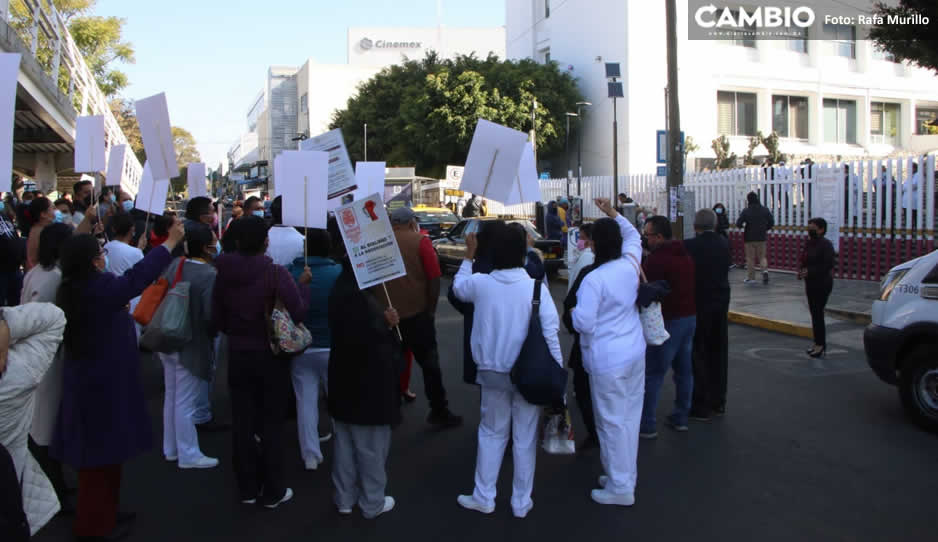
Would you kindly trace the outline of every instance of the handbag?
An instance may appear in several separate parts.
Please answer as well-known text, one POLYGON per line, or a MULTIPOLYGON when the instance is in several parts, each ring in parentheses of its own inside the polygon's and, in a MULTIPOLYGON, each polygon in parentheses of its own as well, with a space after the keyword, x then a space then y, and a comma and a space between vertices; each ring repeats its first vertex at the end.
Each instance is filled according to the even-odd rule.
MULTIPOLYGON (((648 345, 660 346, 666 342, 671 336, 666 329, 661 308, 660 302, 654 301, 647 307, 637 306, 645 340, 648 345)), ((639 288, 644 284, 648 283, 646 276, 644 272, 633 255, 629 254, 637 270, 640 280, 639 288)))
POLYGON ((275 277, 271 277, 277 267, 272 265, 268 272, 268 281, 272 284, 273 294, 266 305, 268 342, 275 358, 290 359, 302 353, 312 342, 311 334, 303 323, 295 324, 277 292, 275 277))
POLYGON ((140 345, 153 352, 170 353, 179 351, 192 340, 191 320, 189 303, 191 284, 181 280, 185 259, 183 256, 180 261, 171 287, 157 309, 150 322, 144 330, 140 338, 140 345))
POLYGON ((567 386, 568 373, 566 369, 556 362, 544 338, 539 316, 541 281, 535 280, 531 314, 528 332, 518 357, 510 372, 511 381, 527 402, 536 405, 550 405, 562 399, 567 386))
MULTIPOLYGON (((161 276, 158 280, 146 288, 142 293, 139 301, 133 311, 133 317, 136 322, 142 326, 146 326, 150 323, 163 300, 167 294, 170 286, 168 281, 161 276)), ((181 276, 181 265, 174 280, 178 281, 181 276)))
POLYGON ((568 407, 564 407, 562 411, 557 413, 548 412, 545 416, 542 428, 542 447, 548 454, 557 455, 571 455, 576 453, 576 447, 574 437, 574 432, 568 407))

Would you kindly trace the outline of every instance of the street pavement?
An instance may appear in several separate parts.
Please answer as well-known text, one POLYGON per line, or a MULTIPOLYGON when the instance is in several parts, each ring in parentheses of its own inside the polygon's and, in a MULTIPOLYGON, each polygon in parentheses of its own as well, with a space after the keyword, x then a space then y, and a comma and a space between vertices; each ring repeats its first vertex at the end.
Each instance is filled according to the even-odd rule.
MULTIPOLYGON (((462 319, 443 299, 437 319, 443 373, 453 411, 466 417, 464 427, 441 432, 430 429, 424 421, 428 408, 422 389, 422 374, 415 363, 411 388, 421 396, 417 402, 404 407, 404 423, 395 430, 390 454, 388 493, 398 500, 395 510, 370 522, 356 510, 351 517, 338 516, 332 503, 331 470, 332 442, 324 444, 325 463, 315 472, 303 471, 292 421, 285 455, 289 482, 296 494, 294 500, 272 511, 236 503, 229 433, 201 434, 202 450, 222 461, 218 469, 181 471, 163 460, 158 447, 125 466, 121 508, 138 512, 135 532, 126 540, 135 542, 344 540, 478 541, 693 540, 787 541, 934 540, 938 523, 932 510, 938 489, 938 437, 913 427, 904 417, 895 390, 879 381, 865 364, 861 344, 837 345, 824 360, 812 360, 803 354, 810 341, 731 325, 728 415, 708 423, 691 423, 689 433, 675 433, 662 426, 656 441, 640 441, 637 503, 629 509, 596 505, 588 498, 601 471, 598 449, 574 456, 538 455, 533 510, 524 521, 512 517, 509 504, 512 466, 509 452, 503 464, 495 513, 488 517, 458 507, 456 495, 472 492, 479 397, 477 389, 461 382, 462 319)), ((157 363, 142 357, 155 443, 161 442, 161 374, 157 363)), ((40 542, 68 540, 71 518, 57 518, 34 538, 40 542)), ((222 368, 216 390, 216 416, 227 419, 229 411, 222 368)), ((660 400, 658 419, 669 413, 674 388, 668 378, 660 400)), ((554 301, 561 301, 566 284, 552 284, 554 301)), ((578 440, 583 436, 580 415, 572 405, 578 440)), ((569 352, 570 336, 562 332, 564 352, 569 352)))

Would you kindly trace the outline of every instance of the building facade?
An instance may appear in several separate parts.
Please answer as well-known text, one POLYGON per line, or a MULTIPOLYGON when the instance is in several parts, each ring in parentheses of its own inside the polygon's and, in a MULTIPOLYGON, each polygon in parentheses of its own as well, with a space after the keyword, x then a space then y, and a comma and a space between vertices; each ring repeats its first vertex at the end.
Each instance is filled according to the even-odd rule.
MULTIPOLYGON (((714 156, 710 142, 725 134, 738 157, 746 154, 751 136, 777 132, 781 138, 780 151, 792 156, 837 157, 886 156, 907 152, 923 152, 938 148, 938 136, 928 135, 924 123, 938 116, 938 78, 933 72, 894 62, 869 41, 857 38, 859 29, 823 28, 822 35, 796 40, 688 40, 688 0, 677 0, 677 25, 681 129, 701 148, 688 158, 688 168, 705 167, 714 156)), ((591 107, 583 109, 582 126, 583 175, 610 175, 613 167, 613 102, 608 96, 605 62, 620 63, 624 96, 618 99, 618 166, 620 175, 655 172, 656 160, 656 131, 666 129, 666 27, 664 2, 633 0, 506 0, 506 51, 509 59, 531 58, 541 62, 556 61, 559 69, 570 71, 591 107)), ((835 0, 805 0, 803 4, 818 6, 835 0)), ((576 164, 575 146, 571 144, 572 164, 576 164)), ((556 167, 555 177, 564 174, 556 167)))

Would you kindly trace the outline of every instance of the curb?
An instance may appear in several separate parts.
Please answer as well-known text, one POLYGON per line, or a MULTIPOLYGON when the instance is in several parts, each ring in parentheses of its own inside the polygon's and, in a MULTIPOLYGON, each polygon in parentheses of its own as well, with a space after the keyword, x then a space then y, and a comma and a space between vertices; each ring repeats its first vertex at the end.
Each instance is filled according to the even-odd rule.
POLYGON ((827 307, 825 310, 826 314, 835 318, 851 322, 865 326, 871 324, 871 313, 855 311, 834 307, 827 307))
POLYGON ((775 320, 748 313, 730 310, 728 314, 728 320, 729 322, 792 336, 804 338, 813 338, 813 332, 812 327, 780 320, 775 320))

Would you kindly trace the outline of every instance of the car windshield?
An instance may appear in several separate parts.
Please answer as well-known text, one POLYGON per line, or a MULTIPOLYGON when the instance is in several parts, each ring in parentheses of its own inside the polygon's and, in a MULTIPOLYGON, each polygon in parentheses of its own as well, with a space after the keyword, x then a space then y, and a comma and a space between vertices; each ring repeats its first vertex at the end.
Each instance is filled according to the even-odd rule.
POLYGON ((419 210, 415 212, 418 223, 437 223, 452 222, 454 223, 459 221, 458 217, 450 211, 425 211, 419 210))
POLYGON ((527 231, 530 236, 536 241, 543 239, 543 238, 530 221, 524 220, 509 220, 508 223, 517 223, 523 225, 527 231))

